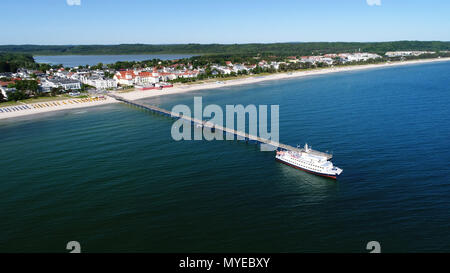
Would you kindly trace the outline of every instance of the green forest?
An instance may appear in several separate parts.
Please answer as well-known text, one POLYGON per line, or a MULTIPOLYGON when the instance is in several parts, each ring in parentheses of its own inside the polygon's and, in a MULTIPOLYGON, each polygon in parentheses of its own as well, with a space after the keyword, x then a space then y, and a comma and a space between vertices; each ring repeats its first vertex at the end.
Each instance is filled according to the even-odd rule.
POLYGON ((435 51, 450 50, 450 42, 434 41, 396 41, 394 42, 320 42, 296 43, 262 43, 240 44, 170 44, 160 45, 138 44, 102 45, 0 45, 0 52, 9 53, 24 53, 34 55, 74 55, 129 54, 173 54, 177 53, 192 54, 240 54, 244 55, 251 54, 275 54, 279 56, 298 55, 311 55, 327 53, 348 52, 362 51, 383 54, 387 51, 410 50, 424 50, 435 51))
POLYGON ((13 72, 17 71, 18 68, 35 68, 37 65, 34 60, 32 55, 31 54, 9 53, 0 53, 0 72, 13 72))

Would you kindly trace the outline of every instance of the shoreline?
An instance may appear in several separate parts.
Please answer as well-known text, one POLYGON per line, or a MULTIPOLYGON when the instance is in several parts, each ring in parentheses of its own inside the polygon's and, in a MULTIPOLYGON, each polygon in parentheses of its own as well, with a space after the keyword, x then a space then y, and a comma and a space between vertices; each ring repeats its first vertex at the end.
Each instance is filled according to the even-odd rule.
POLYGON ((254 75, 246 78, 239 78, 225 81, 223 84, 216 83, 221 81, 219 77, 215 82, 186 84, 175 86, 169 89, 153 90, 149 92, 136 90, 122 93, 116 91, 115 95, 120 96, 128 100, 136 100, 154 97, 158 96, 182 93, 206 89, 215 89, 229 86, 233 86, 256 83, 273 80, 278 80, 296 78, 314 75, 318 75, 343 72, 363 70, 366 69, 381 68, 405 65, 421 64, 426 63, 450 61, 450 58, 413 60, 409 61, 389 63, 358 65, 343 67, 336 67, 310 70, 306 71, 298 71, 277 73, 263 76, 254 75))
MULTIPOLYGON (((398 66, 450 61, 450 58, 412 60, 400 62, 373 64, 348 66, 346 67, 335 67, 302 71, 285 72, 261 76, 256 75, 248 77, 229 80, 220 83, 220 77, 214 82, 210 82, 194 84, 181 84, 168 89, 145 91, 131 91, 122 93, 118 92, 113 92, 114 95, 122 97, 128 100, 137 100, 159 96, 176 94, 199 90, 223 88, 223 87, 257 83, 265 81, 297 78, 314 75, 321 75, 326 74, 361 70, 377 68, 382 68, 398 66)), ((9 108, 14 106, 1 107, 0 120, 4 119, 57 111, 84 108, 120 102, 106 95, 104 100, 96 101, 91 101, 74 104, 67 104, 41 108, 35 108, 34 105, 43 103, 23 104, 18 106, 28 105, 31 109, 9 112, 3 112, 4 108, 9 108)), ((66 101, 73 101, 78 99, 74 98, 66 101)), ((63 101, 53 101, 61 103, 63 101)), ((50 101, 45 103, 51 103, 50 101)))
POLYGON ((41 102, 29 104, 25 104, 4 107, 0 108, 0 120, 26 116, 42 114, 51 112, 55 112, 64 110, 79 109, 109 104, 114 103, 120 103, 112 98, 105 95, 105 98, 100 100, 94 99, 76 99, 78 98, 63 100, 41 102), (28 109, 8 112, 5 112, 5 108, 6 109, 16 108, 28 106, 28 109), (50 106, 37 107, 37 105, 48 105, 50 106), (56 105, 52 104, 54 103, 59 103, 56 105))

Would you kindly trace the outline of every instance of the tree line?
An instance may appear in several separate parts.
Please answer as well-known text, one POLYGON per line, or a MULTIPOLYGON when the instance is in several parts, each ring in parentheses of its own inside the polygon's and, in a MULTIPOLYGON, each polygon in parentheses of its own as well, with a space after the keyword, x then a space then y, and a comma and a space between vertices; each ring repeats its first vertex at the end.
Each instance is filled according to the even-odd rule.
POLYGON ((287 43, 261 43, 239 44, 168 44, 164 45, 140 44, 98 45, 0 45, 0 52, 11 53, 25 53, 35 55, 72 55, 83 54, 87 55, 116 54, 174 54, 178 53, 189 54, 254 54, 258 53, 263 54, 274 54, 285 56, 292 54, 309 55, 314 55, 337 52, 350 52, 363 51, 383 54, 388 51, 420 50, 429 51, 435 51, 450 50, 450 42, 438 41, 394 41, 390 42, 311 42, 303 43, 299 42, 287 43))
POLYGON ((47 64, 36 63, 32 55, 25 53, 0 53, 0 73, 11 72, 15 73, 18 69, 22 68, 31 69, 35 69, 41 71, 46 71, 52 68, 58 68, 62 65, 54 66, 47 64))

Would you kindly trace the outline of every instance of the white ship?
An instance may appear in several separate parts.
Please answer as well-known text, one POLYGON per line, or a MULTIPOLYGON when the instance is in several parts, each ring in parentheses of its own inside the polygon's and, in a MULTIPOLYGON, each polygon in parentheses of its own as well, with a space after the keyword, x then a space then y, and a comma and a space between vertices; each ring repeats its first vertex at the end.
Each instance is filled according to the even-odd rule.
POLYGON ((330 178, 335 179, 341 174, 343 170, 337 167, 333 166, 333 162, 329 161, 332 157, 331 155, 313 150, 305 144, 304 148, 297 151, 277 151, 276 160, 290 166, 307 172, 321 176, 330 178))

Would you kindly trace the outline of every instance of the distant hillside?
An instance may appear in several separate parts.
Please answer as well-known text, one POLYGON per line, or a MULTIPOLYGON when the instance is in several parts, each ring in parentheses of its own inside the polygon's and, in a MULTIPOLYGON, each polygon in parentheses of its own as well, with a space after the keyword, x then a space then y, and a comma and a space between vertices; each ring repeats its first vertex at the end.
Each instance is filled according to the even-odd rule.
POLYGON ((136 44, 104 45, 7 45, 0 45, 0 52, 15 53, 25 53, 35 55, 92 55, 133 54, 170 54, 179 53, 202 54, 265 54, 288 55, 308 55, 324 53, 349 52, 354 52, 358 50, 383 54, 387 51, 408 50, 429 50, 433 51, 450 50, 450 42, 432 41, 398 41, 394 42, 378 42, 368 43, 346 42, 323 42, 301 43, 278 43, 260 44, 256 43, 250 44, 178 44, 158 45, 136 44))
POLYGON ((11 53, 1 53, 0 51, 0 73, 3 72, 16 72, 18 68, 35 68, 36 64, 31 54, 11 53))

